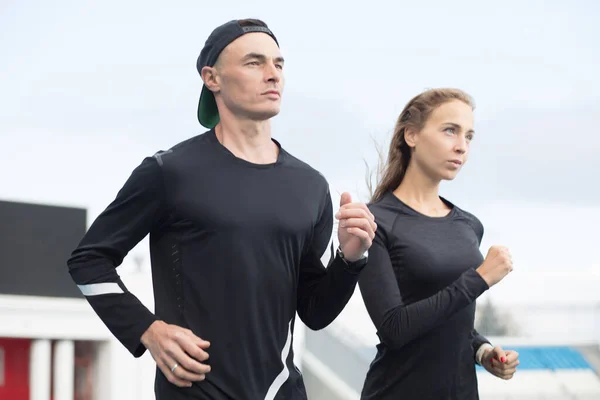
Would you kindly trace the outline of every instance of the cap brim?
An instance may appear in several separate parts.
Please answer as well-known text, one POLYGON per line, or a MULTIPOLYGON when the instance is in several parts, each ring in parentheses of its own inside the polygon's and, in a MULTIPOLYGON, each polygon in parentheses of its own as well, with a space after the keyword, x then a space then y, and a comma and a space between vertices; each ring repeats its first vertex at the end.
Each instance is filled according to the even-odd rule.
POLYGON ((219 123, 220 119, 214 95, 210 90, 203 85, 200 97, 198 108, 198 119, 201 125, 209 129, 213 128, 219 123))

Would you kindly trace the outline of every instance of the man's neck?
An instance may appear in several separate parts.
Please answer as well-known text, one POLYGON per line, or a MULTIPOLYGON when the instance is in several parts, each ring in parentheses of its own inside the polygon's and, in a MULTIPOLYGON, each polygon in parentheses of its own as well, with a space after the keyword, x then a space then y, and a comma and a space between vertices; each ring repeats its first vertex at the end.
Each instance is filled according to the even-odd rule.
POLYGON ((406 172, 402 182, 393 192, 395 196, 414 209, 426 215, 433 216, 441 216, 447 214, 448 208, 441 200, 439 196, 439 180, 433 180, 417 166, 410 164, 406 172))
POLYGON ((271 140, 271 129, 269 120, 264 121, 236 120, 229 119, 222 121, 215 127, 215 134, 220 143, 230 151, 234 155, 239 158, 255 164, 271 164, 277 161, 279 150, 278 146, 271 140))

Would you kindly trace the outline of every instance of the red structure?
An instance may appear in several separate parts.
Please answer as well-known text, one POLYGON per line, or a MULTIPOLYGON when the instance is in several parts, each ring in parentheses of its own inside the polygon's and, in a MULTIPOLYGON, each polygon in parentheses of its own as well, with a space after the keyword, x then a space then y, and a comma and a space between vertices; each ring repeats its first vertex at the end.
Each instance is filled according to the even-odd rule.
POLYGON ((0 338, 0 399, 23 400, 29 400, 29 353, 31 340, 27 339, 10 339, 0 338))

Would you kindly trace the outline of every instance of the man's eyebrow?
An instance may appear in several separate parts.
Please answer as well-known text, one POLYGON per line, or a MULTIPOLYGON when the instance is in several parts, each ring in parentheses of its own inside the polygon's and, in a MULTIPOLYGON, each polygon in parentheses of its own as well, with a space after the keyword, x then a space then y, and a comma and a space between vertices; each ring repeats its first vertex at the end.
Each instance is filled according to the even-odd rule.
MULTIPOLYGON (((263 61, 264 61, 268 58, 263 54, 251 52, 244 56, 243 60, 256 59, 263 61)), ((277 63, 283 63, 285 62, 284 57, 280 56, 273 60, 277 63)))
POLYGON ((258 59, 262 59, 262 60, 266 59, 266 56, 262 55, 264 54, 254 53, 252 52, 247 54, 242 58, 245 60, 254 58, 258 59))

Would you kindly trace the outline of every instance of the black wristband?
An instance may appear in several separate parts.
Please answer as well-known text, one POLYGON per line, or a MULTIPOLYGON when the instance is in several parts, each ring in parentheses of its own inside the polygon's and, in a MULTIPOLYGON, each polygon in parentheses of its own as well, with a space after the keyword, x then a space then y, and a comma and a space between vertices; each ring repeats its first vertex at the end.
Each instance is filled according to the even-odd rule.
POLYGON ((363 269, 366 265, 368 261, 368 256, 366 255, 355 261, 349 261, 345 258, 343 253, 340 247, 339 246, 336 252, 336 256, 340 258, 345 264, 346 265, 346 269, 353 272, 358 272, 363 269))

